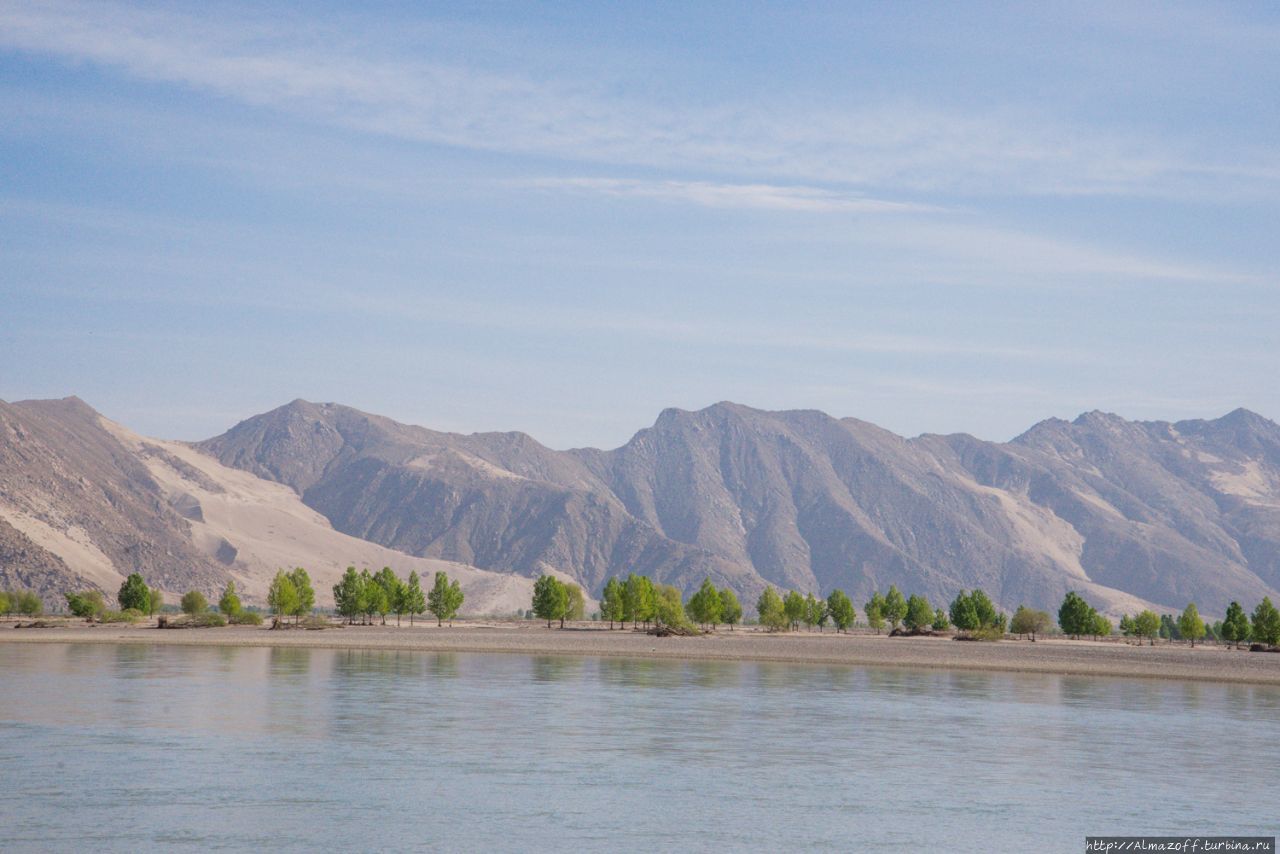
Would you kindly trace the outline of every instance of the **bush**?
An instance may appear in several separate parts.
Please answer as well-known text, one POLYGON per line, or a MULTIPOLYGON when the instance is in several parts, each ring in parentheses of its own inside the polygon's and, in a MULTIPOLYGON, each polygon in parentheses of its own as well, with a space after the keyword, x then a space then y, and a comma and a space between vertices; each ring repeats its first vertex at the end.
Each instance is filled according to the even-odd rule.
POLYGON ((144 616, 138 609, 126 609, 123 611, 115 611, 107 610, 102 612, 99 618, 100 622, 105 623, 136 623, 144 616))
POLYGON ((206 611, 202 613, 189 614, 162 621, 159 627, 173 629, 223 627, 227 625, 226 617, 219 613, 206 611))
POLYGON ((230 616, 229 621, 230 625, 247 625, 258 626, 263 624, 263 618, 260 613, 247 611, 241 611, 230 616))
POLYGON ((202 613, 208 610, 208 603, 205 597, 200 591, 192 590, 183 595, 181 602, 181 608, 184 613, 193 615, 202 613))
POLYGON ((67 593, 66 595, 69 611, 76 617, 90 619, 104 612, 106 608, 102 594, 94 589, 88 591, 67 593))
POLYGON ((1005 634, 1005 630, 1003 625, 993 625, 974 629, 964 634, 957 635, 954 639, 959 640, 992 641, 998 641, 1003 639, 1005 634))

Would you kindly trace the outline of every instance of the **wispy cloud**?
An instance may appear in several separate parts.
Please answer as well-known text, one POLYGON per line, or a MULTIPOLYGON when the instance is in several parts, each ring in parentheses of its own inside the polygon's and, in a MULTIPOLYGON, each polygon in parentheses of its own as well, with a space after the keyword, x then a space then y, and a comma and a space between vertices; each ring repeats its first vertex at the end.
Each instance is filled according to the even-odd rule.
MULTIPOLYGON (((1231 151, 1210 156, 1170 140, 1087 127, 1016 109, 961 112, 900 102, 843 109, 780 103, 735 102, 689 105, 618 96, 605 82, 565 79, 425 60, 359 34, 292 22, 161 13, 103 3, 12 3, 0 4, 0 47, 112 68, 138 78, 177 84, 332 125, 430 143, 587 162, 770 177, 909 191, 947 190, 1007 194, 1131 194, 1157 196, 1202 192, 1209 183, 1219 192, 1259 193, 1280 176, 1274 156, 1240 164, 1231 151)), ((704 204, 847 205, 856 201, 767 193, 772 181, 727 194, 693 184, 662 187, 618 186, 612 192, 698 195, 704 204)))
POLYGON ((855 214, 937 212, 940 208, 930 205, 891 201, 844 193, 811 186, 789 186, 769 184, 740 184, 699 181, 650 180, 607 178, 545 178, 523 182, 528 186, 544 189, 595 194, 624 198, 641 198, 692 204, 712 208, 733 208, 820 213, 851 213, 855 214))

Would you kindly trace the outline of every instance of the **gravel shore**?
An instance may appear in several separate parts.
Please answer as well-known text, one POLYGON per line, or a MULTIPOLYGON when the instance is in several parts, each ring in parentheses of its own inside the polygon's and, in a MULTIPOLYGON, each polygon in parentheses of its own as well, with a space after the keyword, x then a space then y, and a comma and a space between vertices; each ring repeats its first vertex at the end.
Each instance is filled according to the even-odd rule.
POLYGON ((549 630, 543 624, 459 620, 452 628, 429 625, 349 626, 318 630, 272 631, 265 627, 238 626, 208 629, 158 630, 153 624, 92 626, 78 622, 50 620, 50 627, 16 629, 14 620, 0 621, 0 643, 139 643, 181 645, 270 646, 605 656, 760 661, 887 667, 911 667, 1229 682, 1280 685, 1280 654, 1252 653, 1210 644, 1192 648, 1179 644, 1136 645, 1119 641, 1009 640, 998 642, 958 642, 944 638, 893 638, 870 634, 798 633, 772 634, 745 628, 696 637, 656 637, 637 631, 610 631, 596 622, 549 630))

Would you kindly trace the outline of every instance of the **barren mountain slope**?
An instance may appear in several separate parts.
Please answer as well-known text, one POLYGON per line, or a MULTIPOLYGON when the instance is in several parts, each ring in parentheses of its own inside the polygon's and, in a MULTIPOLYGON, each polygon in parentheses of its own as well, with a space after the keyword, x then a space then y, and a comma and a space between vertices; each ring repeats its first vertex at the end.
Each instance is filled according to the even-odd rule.
POLYGON ((377 569, 388 564, 404 575, 416 570, 428 585, 430 575, 440 569, 460 579, 467 596, 466 610, 473 613, 508 612, 528 606, 532 583, 517 576, 485 572, 457 563, 414 557, 340 533, 287 487, 223 465, 183 443, 146 439, 102 417, 78 400, 0 404, 0 417, 8 427, 0 452, 0 584, 36 589, 52 602, 60 591, 93 586, 113 596, 125 574, 135 570, 174 595, 196 587, 212 597, 233 577, 249 602, 264 602, 268 583, 277 569, 305 565, 313 580, 320 605, 332 603, 331 588, 347 565, 377 569))

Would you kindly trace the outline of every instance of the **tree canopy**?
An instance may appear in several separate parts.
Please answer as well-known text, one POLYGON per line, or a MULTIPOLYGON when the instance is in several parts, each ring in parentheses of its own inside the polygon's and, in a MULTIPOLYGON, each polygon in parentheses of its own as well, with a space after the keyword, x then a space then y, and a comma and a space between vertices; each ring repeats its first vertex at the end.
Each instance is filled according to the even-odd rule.
POLYGON ((180 605, 183 612, 187 614, 193 615, 205 613, 208 609, 208 603, 206 597, 199 590, 191 590, 182 596, 180 605))
POLYGON ((1194 602, 1188 604, 1178 619, 1179 631, 1183 638, 1188 639, 1194 649, 1195 641, 1203 637, 1206 631, 1205 625, 1194 602))
POLYGON ((833 623, 836 628, 837 632, 845 632, 853 624, 855 616, 853 603, 844 591, 837 588, 830 593, 827 599, 827 610, 833 623))
POLYGON ((135 572, 130 574, 120 588, 117 597, 121 610, 134 609, 145 614, 150 608, 150 589, 140 574, 135 572))
POLYGON ((460 588, 460 583, 456 580, 450 580, 446 572, 440 571, 435 573, 433 587, 427 595, 427 610, 437 617, 439 627, 446 620, 451 622, 458 612, 464 600, 464 596, 460 588))
POLYGON ((1272 603, 1269 597, 1265 597, 1256 607, 1252 617, 1252 637, 1255 642, 1273 646, 1280 645, 1280 613, 1272 603))
POLYGON ((741 621, 742 615, 742 607, 736 593, 727 586, 720 589, 721 611, 721 620, 731 628, 741 621))
POLYGON ((772 586, 767 586, 760 595, 757 602, 757 611, 760 624, 772 630, 778 630, 785 629, 790 623, 784 607, 783 600, 772 586))

